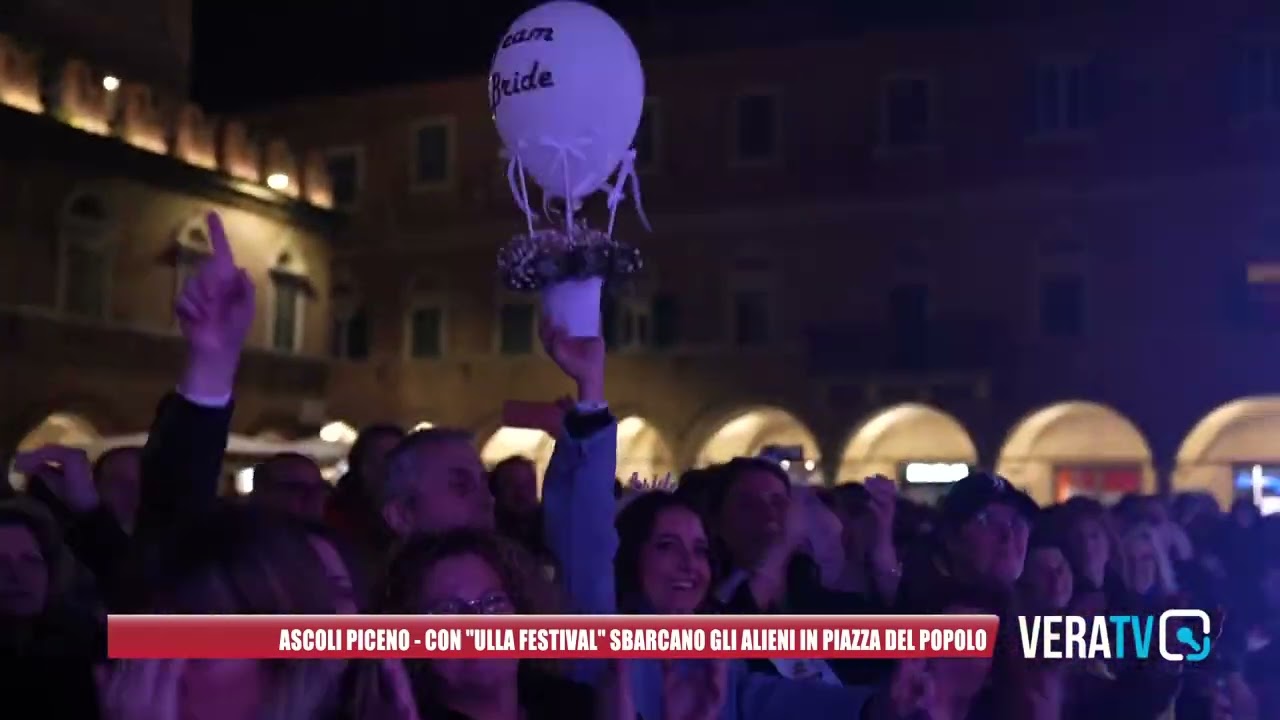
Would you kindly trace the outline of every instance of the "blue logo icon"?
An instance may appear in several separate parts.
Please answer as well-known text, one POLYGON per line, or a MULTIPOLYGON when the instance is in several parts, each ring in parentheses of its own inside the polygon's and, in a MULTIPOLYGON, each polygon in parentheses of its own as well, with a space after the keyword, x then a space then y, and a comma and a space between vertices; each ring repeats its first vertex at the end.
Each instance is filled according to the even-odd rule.
POLYGON ((1201 610, 1170 610, 1160 616, 1160 653, 1165 660, 1176 662, 1180 661, 1199 662, 1208 657, 1211 647, 1211 632, 1209 615, 1201 610), (1170 621, 1175 619, 1184 619, 1200 622, 1188 624, 1178 623, 1171 636, 1187 653, 1175 652, 1168 647, 1170 636, 1170 621), (1193 625, 1200 624, 1199 633, 1193 625))
POLYGON ((1176 631, 1175 636, 1178 641, 1192 650, 1186 656, 1186 660, 1192 662, 1197 662, 1202 660, 1208 656, 1211 644, 1211 639, 1206 636, 1198 640, 1195 631, 1189 627, 1181 627, 1176 631))

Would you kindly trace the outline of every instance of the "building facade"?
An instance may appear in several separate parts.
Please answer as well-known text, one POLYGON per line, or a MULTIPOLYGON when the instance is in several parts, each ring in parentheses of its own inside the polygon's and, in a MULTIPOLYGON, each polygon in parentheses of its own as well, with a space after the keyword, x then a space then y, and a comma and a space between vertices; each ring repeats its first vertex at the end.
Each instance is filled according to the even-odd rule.
POLYGON ((256 135, 242 121, 208 118, 185 97, 189 3, 134 2, 146 22, 174 23, 174 30, 130 44, 87 3, 60 3, 51 21, 52 3, 18 3, 15 26, 32 34, 0 37, 0 400, 0 448, 7 452, 59 441, 97 451, 147 432, 158 399, 171 388, 184 361, 184 346, 173 317, 173 302, 186 276, 209 252, 205 214, 214 209, 223 216, 237 260, 251 274, 257 287, 257 313, 237 395, 236 432, 256 436, 314 435, 326 417, 330 241, 335 224, 328 178, 319 155, 292 152, 284 140, 256 135), (63 49, 77 43, 89 55, 64 55, 63 49))
MULTIPOLYGON (((1268 298, 1280 277, 1280 213, 1271 195, 1280 177, 1280 49, 1275 12, 1241 0, 1206 10, 1162 10, 1160 26, 1103 14, 976 28, 866 32, 849 41, 813 47, 647 59, 648 99, 636 147, 652 234, 624 217, 619 230, 646 252, 646 274, 606 302, 610 400, 623 417, 619 473, 656 473, 778 446, 800 447, 792 467, 826 483, 885 473, 922 497, 971 465, 992 466, 1045 501, 1079 492, 1105 496, 1129 490, 1208 490, 1224 501, 1240 493, 1271 497, 1280 445, 1280 384, 1271 355, 1280 349, 1279 314, 1268 298)), ((539 431, 502 427, 505 400, 549 401, 568 388, 536 345, 537 298, 507 294, 495 284, 494 252, 522 223, 511 200, 481 77, 292 103, 256 118, 268 128, 299 128, 305 145, 325 148, 336 204, 350 215, 336 244, 329 413, 350 426, 385 419, 474 429, 489 462, 519 452, 546 461, 551 440, 539 431)))

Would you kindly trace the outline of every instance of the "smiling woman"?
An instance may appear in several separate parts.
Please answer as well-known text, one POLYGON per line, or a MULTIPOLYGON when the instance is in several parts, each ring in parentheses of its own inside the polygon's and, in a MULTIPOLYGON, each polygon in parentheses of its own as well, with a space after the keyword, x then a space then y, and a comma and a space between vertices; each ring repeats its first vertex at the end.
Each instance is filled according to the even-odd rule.
POLYGON ((644 494, 627 504, 616 518, 619 545, 615 560, 615 582, 620 610, 627 612, 653 612, 661 614, 685 614, 697 611, 705 603, 713 577, 709 542, 699 514, 677 495, 656 491, 644 494))

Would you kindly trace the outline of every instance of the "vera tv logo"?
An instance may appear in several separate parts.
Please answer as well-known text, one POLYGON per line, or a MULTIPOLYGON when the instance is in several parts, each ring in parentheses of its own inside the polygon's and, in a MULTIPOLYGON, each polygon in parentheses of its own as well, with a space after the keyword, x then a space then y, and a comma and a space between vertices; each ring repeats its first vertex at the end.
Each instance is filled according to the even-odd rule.
POLYGON ((1024 654, 1028 658, 1059 659, 1149 659, 1153 636, 1158 631, 1158 653, 1164 660, 1174 662, 1199 662, 1208 657, 1211 646, 1211 620, 1206 612, 1189 609, 1177 609, 1164 612, 1157 618, 1153 616, 1120 615, 1087 617, 1083 616, 1019 616, 1019 623, 1024 654))

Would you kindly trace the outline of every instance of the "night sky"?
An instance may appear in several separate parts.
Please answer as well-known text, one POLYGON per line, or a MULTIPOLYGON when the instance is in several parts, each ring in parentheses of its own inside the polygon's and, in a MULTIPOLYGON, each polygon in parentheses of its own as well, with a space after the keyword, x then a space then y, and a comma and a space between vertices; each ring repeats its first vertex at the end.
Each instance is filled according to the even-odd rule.
MULTIPOLYGON (((214 112, 241 110, 293 97, 343 92, 376 86, 435 79, 485 70, 500 36, 520 13, 541 3, 534 0, 195 0, 193 91, 196 101, 214 112)), ((655 15, 666 17, 693 12, 706 14, 751 5, 782 7, 808 6, 844 19, 849 27, 892 20, 916 22, 968 14, 971 21, 974 7, 1008 5, 997 0, 595 0, 598 5, 632 27, 655 15)))

